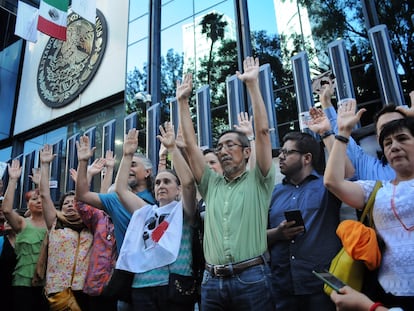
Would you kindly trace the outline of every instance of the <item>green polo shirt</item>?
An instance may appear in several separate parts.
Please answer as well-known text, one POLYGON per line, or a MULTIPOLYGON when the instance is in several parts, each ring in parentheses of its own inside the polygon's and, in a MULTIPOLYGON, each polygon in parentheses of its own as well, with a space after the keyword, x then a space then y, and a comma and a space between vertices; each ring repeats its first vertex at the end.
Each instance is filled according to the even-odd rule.
POLYGON ((223 264, 234 263, 256 257, 263 254, 267 249, 267 241, 266 232, 268 220, 269 204, 275 181, 275 168, 273 164, 267 176, 263 176, 260 170, 256 167, 250 171, 245 172, 235 180, 229 181, 214 172, 206 165, 199 187, 199 191, 206 203, 206 208, 204 234, 204 251, 206 262, 210 264, 223 264))

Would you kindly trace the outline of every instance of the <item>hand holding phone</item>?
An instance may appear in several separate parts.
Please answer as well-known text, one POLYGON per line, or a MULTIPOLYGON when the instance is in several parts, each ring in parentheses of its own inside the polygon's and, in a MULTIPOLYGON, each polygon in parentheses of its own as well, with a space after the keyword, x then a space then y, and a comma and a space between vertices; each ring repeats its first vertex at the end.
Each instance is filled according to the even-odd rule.
POLYGON ((326 284, 338 293, 340 293, 339 290, 341 288, 347 285, 341 280, 329 272, 328 271, 322 272, 320 272, 312 271, 313 274, 320 279, 326 284))
POLYGON ((290 210, 284 212, 286 220, 289 222, 294 220, 295 222, 295 224, 291 227, 303 226, 304 228, 305 233, 306 231, 306 230, 303 218, 300 210, 290 210))

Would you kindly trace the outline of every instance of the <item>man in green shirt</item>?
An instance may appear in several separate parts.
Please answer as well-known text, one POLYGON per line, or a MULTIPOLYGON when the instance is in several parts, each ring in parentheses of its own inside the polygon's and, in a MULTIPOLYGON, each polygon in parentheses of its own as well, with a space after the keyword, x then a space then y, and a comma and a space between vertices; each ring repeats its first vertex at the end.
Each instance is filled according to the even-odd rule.
POLYGON ((200 193, 206 202, 206 209, 204 233, 204 252, 206 260, 206 268, 202 285, 201 310, 227 310, 231 309, 246 310, 273 310, 274 306, 270 280, 270 271, 263 257, 267 247, 266 233, 269 203, 275 180, 275 170, 273 165, 268 120, 258 81, 259 69, 259 60, 248 56, 244 61, 244 73, 237 72, 238 78, 244 82, 251 98, 255 128, 256 165, 247 172, 246 167, 251 151, 249 138, 243 133, 236 131, 227 131, 220 136, 216 149, 216 153, 223 169, 223 175, 218 175, 207 166, 201 150, 198 148, 190 113, 188 102, 192 91, 192 75, 187 73, 182 83, 178 82, 176 94, 180 112, 180 122, 188 160, 195 179, 198 184, 200 193))

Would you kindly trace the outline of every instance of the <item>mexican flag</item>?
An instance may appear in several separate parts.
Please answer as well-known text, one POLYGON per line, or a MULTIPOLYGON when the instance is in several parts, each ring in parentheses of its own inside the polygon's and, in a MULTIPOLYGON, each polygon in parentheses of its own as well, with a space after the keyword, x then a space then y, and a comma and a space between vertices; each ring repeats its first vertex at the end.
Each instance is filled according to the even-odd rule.
POLYGON ((54 37, 60 40, 66 41, 67 15, 68 8, 68 4, 69 0, 41 0, 39 10, 39 15, 37 29, 42 32, 52 37, 54 37))

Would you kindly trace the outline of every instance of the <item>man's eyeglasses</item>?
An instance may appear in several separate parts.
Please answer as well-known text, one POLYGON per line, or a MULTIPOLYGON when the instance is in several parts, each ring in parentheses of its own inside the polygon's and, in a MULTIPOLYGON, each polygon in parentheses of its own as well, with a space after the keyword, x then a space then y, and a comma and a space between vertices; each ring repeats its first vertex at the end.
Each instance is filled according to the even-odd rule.
POLYGON ((218 144, 216 148, 215 149, 215 153, 218 153, 222 151, 223 149, 224 148, 229 151, 231 151, 235 149, 236 147, 240 147, 244 148, 245 146, 231 142, 227 142, 229 143, 218 144))
POLYGON ((286 157, 290 155, 295 153, 304 154, 304 152, 298 150, 292 149, 290 150, 286 149, 282 148, 284 149, 280 149, 279 152, 278 156, 280 156, 282 153, 284 157, 286 157))

